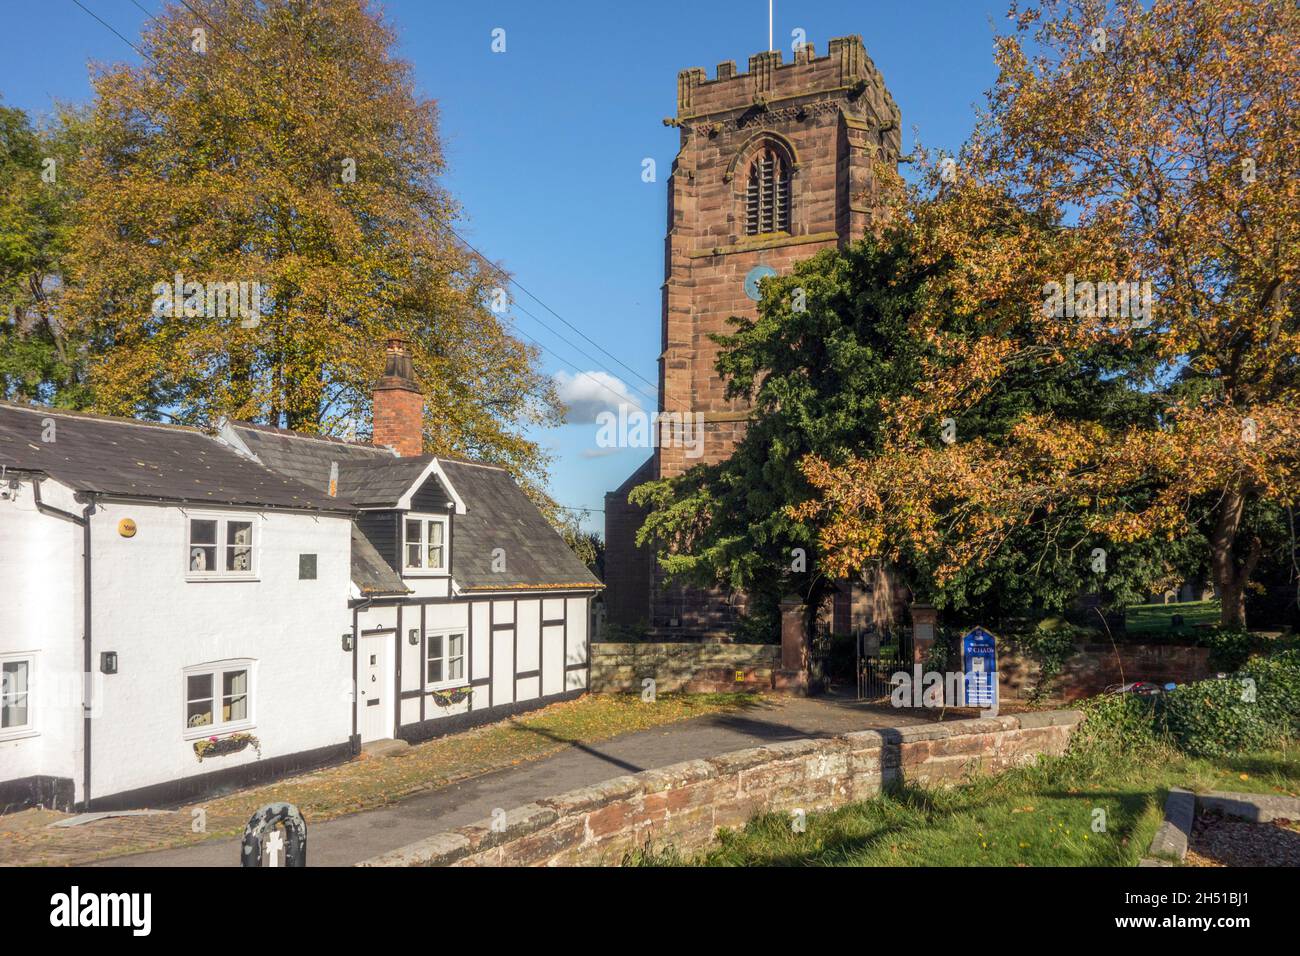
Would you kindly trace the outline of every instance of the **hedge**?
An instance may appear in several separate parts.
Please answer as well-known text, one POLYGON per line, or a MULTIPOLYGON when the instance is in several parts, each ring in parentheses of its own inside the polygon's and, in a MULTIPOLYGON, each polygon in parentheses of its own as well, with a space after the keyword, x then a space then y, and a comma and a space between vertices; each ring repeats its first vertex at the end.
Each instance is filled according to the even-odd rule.
POLYGON ((1094 699, 1088 706, 1082 743, 1132 745, 1163 738, 1190 755, 1218 756, 1234 752, 1266 749, 1280 744, 1284 739, 1300 736, 1300 651, 1289 651, 1270 657, 1253 659, 1231 676, 1182 685, 1158 697, 1144 698, 1133 695, 1110 695, 1094 699))

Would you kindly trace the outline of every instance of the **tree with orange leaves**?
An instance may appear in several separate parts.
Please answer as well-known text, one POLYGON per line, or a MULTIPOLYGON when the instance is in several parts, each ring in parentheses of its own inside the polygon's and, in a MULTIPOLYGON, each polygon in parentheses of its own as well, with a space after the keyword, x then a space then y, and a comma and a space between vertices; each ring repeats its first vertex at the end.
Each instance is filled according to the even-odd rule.
POLYGON ((1012 8, 1013 32, 996 43, 999 76, 970 141, 957 158, 927 163, 927 181, 912 199, 908 223, 925 258, 954 264, 913 320, 937 350, 921 386, 891 404, 891 438, 882 452, 840 464, 810 457, 802 465, 818 496, 791 513, 818 522, 826 569, 835 575, 908 554, 932 557, 937 583, 980 569, 1019 527, 1074 509, 1115 550, 1204 528, 1224 626, 1245 625, 1245 595, 1266 544, 1257 530, 1261 512, 1292 509, 1300 486, 1300 289, 1300 187, 1293 147, 1300 139, 1300 15, 1293 4, 1224 0, 1121 0, 1044 0, 1028 9, 1012 8), (1029 410, 997 439, 963 440, 962 418, 975 415, 1010 375, 1050 367, 1105 338, 1155 350, 1142 392, 1161 401, 1163 413, 1153 422, 1115 429, 1029 410), (981 317, 977 335, 952 334, 951 314, 981 317), (1038 243, 1016 223, 1049 223, 1051 240, 1038 243))

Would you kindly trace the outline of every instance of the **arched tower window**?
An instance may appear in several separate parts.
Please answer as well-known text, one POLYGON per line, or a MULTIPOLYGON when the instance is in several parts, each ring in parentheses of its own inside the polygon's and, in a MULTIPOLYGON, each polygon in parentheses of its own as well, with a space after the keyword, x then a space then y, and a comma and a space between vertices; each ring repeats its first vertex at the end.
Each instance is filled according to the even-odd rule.
POLYGON ((790 164, 786 157, 775 148, 768 146, 763 148, 754 156, 749 169, 746 202, 746 235, 752 235, 790 231, 790 164))

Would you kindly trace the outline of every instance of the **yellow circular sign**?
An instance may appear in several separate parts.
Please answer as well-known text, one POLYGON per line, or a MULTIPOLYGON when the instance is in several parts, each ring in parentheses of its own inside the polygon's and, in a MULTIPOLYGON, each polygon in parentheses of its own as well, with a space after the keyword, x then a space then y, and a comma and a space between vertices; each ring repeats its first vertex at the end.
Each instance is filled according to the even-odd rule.
POLYGON ((118 531, 121 536, 127 538, 134 537, 137 531, 137 526, 133 519, 125 518, 118 522, 118 531))

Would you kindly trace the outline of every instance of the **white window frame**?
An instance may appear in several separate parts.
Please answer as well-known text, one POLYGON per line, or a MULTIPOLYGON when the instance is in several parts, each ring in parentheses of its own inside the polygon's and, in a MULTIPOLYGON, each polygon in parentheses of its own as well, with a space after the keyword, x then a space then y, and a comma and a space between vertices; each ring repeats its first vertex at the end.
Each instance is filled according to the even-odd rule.
MULTIPOLYGON (((0 653, 0 664, 23 662, 28 665, 27 676, 27 722, 21 726, 7 727, 0 727, 0 740, 18 739, 37 735, 37 709, 38 697, 36 686, 37 657, 36 652, 0 653)), ((0 675, 0 696, 3 696, 3 679, 0 675)))
POLYGON ((403 576, 417 576, 432 577, 447 576, 450 558, 449 521, 447 515, 443 514, 416 512, 405 512, 400 514, 401 526, 401 563, 403 576), (442 525, 442 537, 443 559, 442 566, 438 568, 428 568, 422 564, 415 566, 408 564, 408 554, 407 521, 420 521, 421 537, 419 542, 420 554, 422 562, 427 555, 427 541, 425 537, 430 522, 436 522, 442 525))
POLYGON ((182 512, 184 519, 184 558, 185 578, 190 581, 254 581, 259 579, 260 573, 261 515, 253 513, 202 511, 186 511, 182 512), (211 520, 217 522, 216 545, 198 545, 202 547, 216 547, 218 568, 201 571, 191 570, 192 549, 194 545, 191 540, 192 523, 197 520, 211 520), (251 553, 250 569, 246 571, 228 571, 224 569, 228 546, 229 522, 241 522, 250 524, 252 540, 249 546, 251 553))
POLYGON ((421 675, 424 681, 424 690, 439 690, 467 686, 470 681, 468 670, 468 628, 453 627, 429 630, 425 631, 425 644, 421 675), (428 678, 428 670, 432 640, 436 637, 442 637, 442 659, 444 680, 431 683, 428 678), (450 673, 450 662, 457 657, 462 661, 462 676, 457 679, 448 679, 446 675, 450 673), (454 636, 461 636, 461 653, 453 657, 450 653, 450 639, 454 636))
POLYGON ((252 659, 232 659, 189 666, 183 669, 181 677, 181 723, 184 740, 202 739, 251 730, 256 726, 255 704, 257 685, 256 661, 252 659), (247 684, 244 694, 247 700, 246 717, 238 720, 225 721, 220 719, 224 687, 223 680, 225 673, 242 671, 247 673, 247 684), (204 675, 212 677, 212 703, 213 723, 189 726, 188 708, 189 702, 189 678, 204 675))

